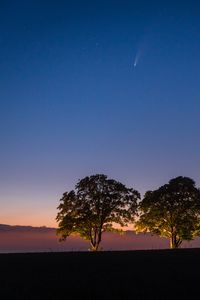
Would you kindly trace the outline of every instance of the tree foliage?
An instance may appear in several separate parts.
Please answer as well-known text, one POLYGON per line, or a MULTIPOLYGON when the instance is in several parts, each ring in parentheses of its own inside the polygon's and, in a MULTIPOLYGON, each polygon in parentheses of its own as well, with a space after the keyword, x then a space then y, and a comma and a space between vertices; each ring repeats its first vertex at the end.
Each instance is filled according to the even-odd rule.
POLYGON ((191 240, 195 234, 197 234, 198 230, 200 207, 200 190, 196 188, 195 183, 191 178, 180 176, 169 181, 169 183, 162 186, 156 190, 147 192, 139 205, 140 217, 136 224, 136 230, 139 232, 150 232, 170 239, 170 248, 178 248, 181 244, 183 240, 191 240))
POLYGON ((77 233, 85 239, 90 241, 91 246, 91 250, 95 251, 98 250, 102 237, 103 232, 114 229, 113 227, 113 223, 119 224, 121 227, 126 226, 129 222, 133 222, 137 207, 137 202, 141 195, 135 190, 128 188, 123 184, 112 179, 108 179, 106 175, 100 174, 86 177, 78 182, 74 190, 64 193, 58 208, 59 211, 57 215, 58 228, 57 233, 61 236, 61 240, 65 240, 71 233, 77 233))

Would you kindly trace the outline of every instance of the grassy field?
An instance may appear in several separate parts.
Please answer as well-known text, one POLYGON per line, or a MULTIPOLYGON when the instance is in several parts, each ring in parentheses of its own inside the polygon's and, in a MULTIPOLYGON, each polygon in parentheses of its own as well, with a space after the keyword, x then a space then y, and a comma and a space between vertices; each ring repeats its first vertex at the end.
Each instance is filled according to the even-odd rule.
POLYGON ((23 299, 27 300, 50 299, 54 300, 61 299, 146 299, 200 299, 200 249, 182 249, 178 250, 129 251, 119 252, 101 252, 97 253, 81 252, 62 253, 6 254, 0 254, 0 299, 4 300, 11 299, 23 299))

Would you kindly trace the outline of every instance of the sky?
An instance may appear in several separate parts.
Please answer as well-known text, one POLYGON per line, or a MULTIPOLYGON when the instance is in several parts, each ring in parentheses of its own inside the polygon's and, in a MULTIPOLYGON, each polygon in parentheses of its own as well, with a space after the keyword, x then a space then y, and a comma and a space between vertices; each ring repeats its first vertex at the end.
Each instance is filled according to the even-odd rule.
POLYGON ((199 136, 200 120, 199 116, 200 106, 200 6, 196 1, 171 2, 153 1, 120 1, 116 0, 86 1, 36 1, 8 1, 0 0, 0 179, 0 223, 39 226, 56 226, 55 219, 60 198, 64 192, 73 189, 78 180, 88 175, 103 173, 137 190, 143 195, 145 191, 155 189, 179 175, 192 177, 200 187, 200 140, 199 136))

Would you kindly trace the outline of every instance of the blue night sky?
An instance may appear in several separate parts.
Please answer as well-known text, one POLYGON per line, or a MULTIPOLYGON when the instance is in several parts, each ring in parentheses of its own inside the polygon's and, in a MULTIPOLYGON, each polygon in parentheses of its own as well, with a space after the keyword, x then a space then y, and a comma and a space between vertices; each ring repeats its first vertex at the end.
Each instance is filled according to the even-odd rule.
POLYGON ((142 194, 149 189, 154 189, 163 184, 173 177, 180 175, 192 177, 200 187, 200 141, 199 137, 200 119, 200 6, 191 0, 187 4, 177 2, 123 1, 35 1, 2 1, 0 5, 0 132, 1 145, 0 166, 0 223, 55 226, 56 209, 63 192, 72 188, 77 180, 87 175, 103 173, 139 190, 142 194), (133 66, 137 56, 137 66, 133 66))

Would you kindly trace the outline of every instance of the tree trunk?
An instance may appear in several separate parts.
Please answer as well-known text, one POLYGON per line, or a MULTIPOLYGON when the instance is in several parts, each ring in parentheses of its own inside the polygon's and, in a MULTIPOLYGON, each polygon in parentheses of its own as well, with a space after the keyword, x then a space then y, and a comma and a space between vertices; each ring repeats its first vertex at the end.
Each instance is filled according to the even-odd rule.
POLYGON ((178 239, 177 236, 175 233, 172 233, 170 239, 170 247, 171 249, 175 249, 179 248, 180 244, 181 245, 182 242, 179 237, 178 239))
POLYGON ((170 247, 171 249, 175 249, 176 247, 174 241, 174 239, 173 234, 170 238, 170 247))
POLYGON ((91 243, 91 248, 89 249, 93 252, 94 252, 98 251, 99 245, 99 244, 92 245, 91 243))
POLYGON ((101 240, 102 230, 100 229, 99 231, 95 230, 95 233, 93 238, 91 235, 91 240, 90 242, 91 246, 90 250, 94 252, 97 251, 98 251, 101 240))

